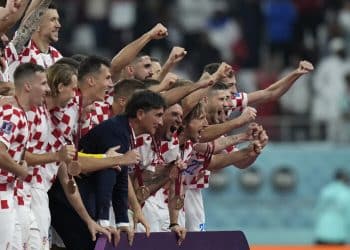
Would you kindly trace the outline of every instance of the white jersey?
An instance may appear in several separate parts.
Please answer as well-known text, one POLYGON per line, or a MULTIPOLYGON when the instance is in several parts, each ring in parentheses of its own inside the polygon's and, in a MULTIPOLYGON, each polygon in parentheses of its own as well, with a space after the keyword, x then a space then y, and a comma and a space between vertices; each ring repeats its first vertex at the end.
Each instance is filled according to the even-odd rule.
POLYGON ((75 140, 75 136, 79 136, 80 138, 86 134, 91 128, 91 112, 84 112, 84 109, 82 107, 82 95, 80 90, 76 90, 75 95, 72 99, 64 108, 56 107, 50 111, 51 118, 53 123, 62 134, 65 139, 67 143, 71 143, 74 144, 75 140), (78 135, 78 125, 79 115, 81 115, 81 128, 78 135))
MULTIPOLYGON (((6 147, 9 154, 14 160, 18 162, 23 159, 25 147, 29 137, 28 123, 26 119, 25 112, 15 104, 16 102, 13 97, 3 97, 0 102, 1 103, 0 110, 0 140, 6 147)), ((16 200, 16 203, 20 206, 24 205, 26 197, 22 181, 17 180, 14 174, 2 169, 0 171, 0 209, 7 209, 13 206, 14 196, 16 200)))
POLYGON ((207 143, 207 147, 206 152, 202 153, 193 150, 193 152, 188 163, 186 170, 184 171, 185 177, 184 185, 185 185, 187 189, 195 189, 208 188, 209 186, 209 181, 210 171, 206 170, 209 164, 214 151, 214 147, 212 143, 207 143))
POLYGON ((248 97, 247 93, 241 92, 237 93, 236 93, 231 96, 232 106, 232 111, 238 110, 243 111, 241 110, 248 106, 248 97))
POLYGON ((42 53, 35 44, 33 40, 30 40, 26 46, 22 50, 19 54, 17 52, 12 42, 11 41, 5 49, 5 54, 7 61, 9 65, 9 75, 11 80, 13 81, 13 74, 16 68, 21 64, 31 62, 38 65, 42 66, 46 69, 52 65, 57 61, 62 58, 61 54, 58 50, 51 46, 49 46, 48 53, 42 53))
MULTIPOLYGON (((150 171, 154 171, 157 155, 155 151, 153 149, 153 141, 152 137, 148 134, 142 134, 138 136, 137 136, 134 142, 134 145, 132 149, 137 150, 137 151, 140 155, 140 162, 137 166, 141 169, 139 170, 144 170, 146 169, 150 171)), ((136 165, 131 165, 129 169, 130 173, 134 172, 135 166, 136 165)))
MULTIPOLYGON (((50 116, 45 106, 40 106, 42 107, 34 108, 27 112, 28 121, 30 122, 30 138, 29 142, 27 146, 27 151, 33 153, 37 154, 41 154, 53 152, 57 152, 61 148, 64 143, 64 139, 62 135, 58 134, 53 125, 51 121, 50 116)), ((50 189, 52 185, 56 178, 58 169, 58 162, 54 162, 45 164, 33 166, 29 166, 29 174, 25 180, 32 185, 32 187, 44 190, 46 192, 50 189)))

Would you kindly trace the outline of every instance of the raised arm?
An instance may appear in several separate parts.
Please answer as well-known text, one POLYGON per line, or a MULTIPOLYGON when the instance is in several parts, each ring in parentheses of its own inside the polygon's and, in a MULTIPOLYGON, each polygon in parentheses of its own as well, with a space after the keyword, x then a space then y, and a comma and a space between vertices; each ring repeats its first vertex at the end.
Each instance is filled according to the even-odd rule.
POLYGON ((210 125, 205 128, 204 129, 201 133, 200 143, 201 142, 207 142, 212 141, 218 138, 222 135, 224 135, 228 133, 232 130, 240 127, 254 120, 255 120, 256 115, 256 111, 254 108, 248 107, 242 112, 242 114, 238 117, 220 124, 210 125))
POLYGON ((162 67, 160 74, 158 78, 159 81, 162 81, 165 77, 176 65, 179 62, 184 58, 187 53, 187 52, 184 48, 175 46, 171 51, 167 60, 162 67))
MULTIPOLYGON (((208 88, 201 88, 189 95, 182 101, 183 112, 184 118, 193 108, 203 97, 207 96, 208 90, 208 88)), ((213 74, 212 75, 208 74, 204 74, 202 77, 199 81, 199 82, 206 81, 211 83, 212 84, 206 86, 210 86, 216 82, 219 81, 225 77, 232 72, 232 67, 225 63, 221 63, 221 64, 217 71, 213 74)))
MULTIPOLYGON (((214 154, 220 153, 222 151, 231 146, 250 140, 249 136, 248 131, 246 132, 237 134, 218 138, 214 142, 214 154)), ((207 148, 207 143, 198 143, 194 145, 194 149, 198 152, 200 152, 205 153, 207 148)))
POLYGON ((162 39, 168 35, 167 30, 162 24, 158 23, 158 24, 154 26, 151 30, 144 34, 140 37, 123 48, 119 53, 115 55, 111 62, 111 69, 112 79, 115 83, 119 78, 120 73, 122 69, 133 61, 134 59, 147 44, 152 40, 162 39))
POLYGON ((210 79, 205 79, 207 80, 202 80, 198 82, 184 86, 170 89, 170 90, 161 93, 161 94, 165 99, 168 105, 169 106, 170 106, 179 102, 180 100, 189 95, 195 91, 202 89, 206 89, 214 83, 215 82, 210 79))
POLYGON ((40 23, 41 18, 47 9, 50 4, 52 0, 33 0, 30 5, 20 26, 18 29, 14 38, 12 41, 12 45, 13 45, 18 55, 19 54, 20 54, 24 47, 27 42, 28 42, 32 35, 37 29, 40 23))
POLYGON ((236 162, 235 165, 238 168, 243 169, 248 167, 255 162, 260 153, 267 144, 269 139, 269 138, 266 132, 262 127, 263 126, 259 126, 258 130, 256 132, 253 136, 254 138, 255 139, 259 141, 259 147, 261 148, 255 148, 259 150, 257 153, 259 154, 253 154, 247 158, 243 160, 236 162))
POLYGON ((293 71, 286 76, 271 85, 265 89, 256 91, 248 94, 248 105, 252 106, 253 105, 269 102, 275 100, 279 98, 287 92, 297 79, 303 75, 308 73, 314 69, 313 65, 307 61, 301 61, 297 69, 293 71))

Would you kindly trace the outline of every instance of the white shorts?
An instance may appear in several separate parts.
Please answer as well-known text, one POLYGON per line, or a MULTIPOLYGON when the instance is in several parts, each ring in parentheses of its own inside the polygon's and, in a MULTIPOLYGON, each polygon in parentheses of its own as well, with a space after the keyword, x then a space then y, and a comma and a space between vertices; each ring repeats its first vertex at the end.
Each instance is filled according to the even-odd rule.
POLYGON ((34 188, 32 188, 32 192, 31 209, 37 222, 38 227, 40 232, 40 239, 41 237, 42 247, 39 249, 48 250, 49 250, 49 231, 51 220, 50 212, 49 207, 49 202, 47 193, 45 190, 34 188))
MULTIPOLYGON (((142 212, 147 222, 149 223, 151 232, 170 232, 169 227, 170 221, 169 214, 169 210, 166 208, 161 207, 156 204, 153 200, 154 197, 150 197, 150 198, 146 200, 144 205, 142 209, 142 212)), ((136 232, 145 232, 145 228, 140 224, 138 224, 136 228, 136 232)))
POLYGON ((0 249, 22 249, 21 236, 21 230, 20 223, 18 219, 15 201, 13 183, 7 183, 7 191, 0 191, 0 199, 2 203, 6 204, 9 208, 0 209, 0 249))
MULTIPOLYGON (((1 223, 0 230, 0 249, 15 249, 17 248, 13 247, 12 243, 18 243, 18 239, 21 243, 20 238, 21 238, 19 233, 19 238, 16 239, 15 228, 17 225, 17 230, 20 234, 20 226, 18 222, 19 221, 16 221, 17 216, 16 215, 16 211, 13 207, 13 205, 8 209, 1 209, 0 212, 0 225, 1 223)), ((18 247, 22 247, 20 243, 18 247)))
POLYGON ((42 245, 39 228, 38 228, 36 220, 34 215, 31 209, 27 206, 17 206, 17 209, 16 207, 19 222, 21 230, 22 242, 24 250, 25 249, 41 249, 42 245))
POLYGON ((184 204, 185 212, 185 219, 186 229, 189 231, 205 231, 205 214, 202 194, 200 189, 187 189, 186 192, 185 200, 184 204))

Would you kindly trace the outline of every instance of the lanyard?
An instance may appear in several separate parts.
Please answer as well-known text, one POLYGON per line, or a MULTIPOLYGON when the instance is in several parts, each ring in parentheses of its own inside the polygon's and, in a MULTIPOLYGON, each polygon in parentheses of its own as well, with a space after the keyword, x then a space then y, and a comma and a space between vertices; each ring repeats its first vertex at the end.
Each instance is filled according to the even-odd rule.
POLYGON ((160 163, 158 162, 164 163, 164 160, 161 154, 161 151, 159 143, 157 142, 154 136, 152 136, 152 147, 154 152, 156 153, 156 158, 157 156, 156 162, 160 163))
MULTIPOLYGON (((178 175, 175 181, 175 196, 180 196, 181 192, 182 193, 183 171, 184 170, 178 170, 178 175)), ((185 154, 185 144, 182 150, 180 145, 179 147, 180 155, 181 156, 180 159, 185 162, 185 158, 184 160, 185 154)))
MULTIPOLYGON (((135 170, 135 174, 138 182, 139 187, 143 187, 144 186, 144 182, 142 176, 142 172, 139 164, 135 164, 134 166, 135 170)), ((136 137, 133 129, 130 123, 129 122, 129 126, 131 130, 130 139, 130 148, 131 150, 135 148, 136 144, 136 137)))
POLYGON ((82 94, 79 95, 78 112, 78 123, 76 135, 74 137, 74 143, 76 148, 75 155, 73 160, 75 160, 75 162, 78 158, 78 149, 79 141, 81 136, 82 120, 82 103, 83 101, 82 94))
MULTIPOLYGON (((78 126, 76 134, 74 138, 74 142, 76 149, 75 154, 73 160, 76 161, 78 160, 78 146, 81 133, 82 107, 82 96, 80 93, 79 97, 78 110, 78 126)), ((70 186, 70 190, 73 194, 75 191, 75 189, 76 185, 73 180, 73 176, 71 174, 67 173, 69 181, 68 182, 69 188, 70 186)))

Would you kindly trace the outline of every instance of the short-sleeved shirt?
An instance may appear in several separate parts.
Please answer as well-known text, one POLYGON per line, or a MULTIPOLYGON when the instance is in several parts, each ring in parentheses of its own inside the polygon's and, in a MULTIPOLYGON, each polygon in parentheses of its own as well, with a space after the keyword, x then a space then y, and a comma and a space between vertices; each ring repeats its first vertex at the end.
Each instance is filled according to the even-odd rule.
MULTIPOLYGON (((0 112, 0 141, 6 146, 8 154, 16 161, 18 162, 22 160, 26 144, 29 138, 28 123, 26 119, 25 113, 23 110, 13 103, 15 102, 13 97, 4 97, 1 101, 0 112)), ((13 206, 14 198, 15 198, 18 205, 24 205, 23 188, 22 183, 16 180, 16 176, 12 173, 1 168, 0 173, 0 209, 7 209, 13 206)))
POLYGON ((57 128, 63 135, 67 143, 71 144, 75 144, 75 136, 78 136, 78 125, 79 115, 83 116, 80 118, 81 124, 81 129, 79 134, 79 138, 85 135, 91 128, 91 112, 84 112, 82 105, 82 95, 79 89, 75 91, 75 95, 72 99, 64 108, 56 107, 50 110, 51 118, 54 124, 57 128), (81 108, 81 113, 79 112, 81 108))
MULTIPOLYGON (((170 141, 164 140, 160 142, 160 151, 162 159, 165 163, 170 163, 176 160, 181 158, 187 165, 191 158, 191 156, 193 152, 193 145, 191 141, 190 140, 186 141, 184 146, 182 150, 180 149, 179 140, 177 133, 175 132, 172 137, 170 141)), ((161 188, 155 195, 152 199, 152 202, 162 208, 167 208, 168 198, 168 190, 163 188, 161 188)), ((182 173, 185 174, 185 172, 182 173)))
MULTIPOLYGON (((150 171, 154 171, 157 165, 163 159, 158 159, 158 155, 156 150, 154 144, 152 136, 148 134, 142 134, 138 136, 137 136, 135 140, 135 144, 133 149, 137 150, 140 155, 140 164, 138 164, 138 165, 142 171, 146 169, 150 171)), ((131 166, 131 168, 128 172, 133 171, 134 166, 131 166)))
POLYGON ((205 143, 207 144, 207 148, 205 152, 204 153, 193 150, 193 152, 189 161, 188 162, 186 170, 184 171, 185 177, 184 185, 185 185, 187 189, 195 189, 208 188, 209 186, 209 181, 210 171, 206 170, 209 164, 214 151, 214 147, 212 143, 205 143))
POLYGON ((94 105, 92 112, 91 110, 91 127, 95 127, 97 125, 110 118, 111 116, 111 104, 105 101, 106 102, 96 102, 92 105, 94 105))
MULTIPOLYGON (((55 130, 50 118, 50 115, 45 105, 36 108, 32 108, 30 111, 26 112, 29 123, 31 124, 30 129, 30 137, 29 141, 27 145, 27 151, 33 153, 38 154, 42 154, 52 152, 57 152, 64 144, 64 138, 59 134, 55 130)), ((53 162, 34 166, 29 166, 29 174, 25 180, 33 187, 43 190, 47 192, 51 187, 56 178, 59 165, 58 166, 58 162, 53 162)))
POLYGON ((48 53, 42 53, 37 46, 33 40, 30 40, 20 53, 18 54, 12 42, 9 43, 5 49, 5 54, 9 67, 9 75, 11 80, 13 81, 13 74, 16 68, 21 64, 31 62, 35 64, 39 65, 45 68, 47 68, 54 64, 57 61, 62 58, 61 54, 58 50, 51 46, 49 46, 48 53))

